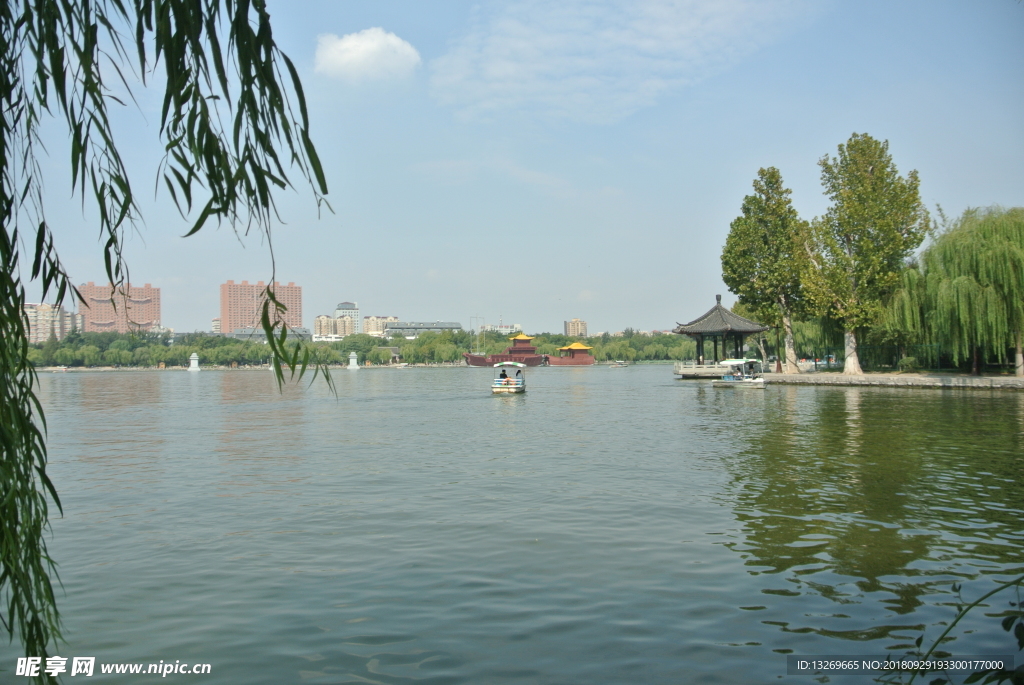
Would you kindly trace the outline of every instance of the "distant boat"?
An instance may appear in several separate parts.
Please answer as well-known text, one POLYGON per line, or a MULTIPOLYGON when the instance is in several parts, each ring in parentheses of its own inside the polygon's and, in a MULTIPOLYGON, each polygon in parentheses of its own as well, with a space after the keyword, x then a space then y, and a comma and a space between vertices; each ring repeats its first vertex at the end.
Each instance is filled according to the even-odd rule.
POLYGON ((629 365, 626 361, 620 360, 614 360, 609 366, 609 368, 619 368, 626 367, 629 365))
POLYGON ((743 388, 764 389, 766 382, 760 371, 760 361, 751 359, 727 359, 719 363, 730 368, 730 372, 721 378, 712 381, 712 386, 718 388, 743 388))
POLYGON ((521 334, 510 338, 512 346, 508 347, 503 354, 494 354, 487 356, 469 353, 462 353, 469 366, 488 367, 501 362, 516 362, 528 366, 533 367, 542 365, 546 359, 545 355, 536 354, 536 347, 529 344, 534 338, 521 334))
POLYGON ((547 356, 547 363, 552 366, 587 366, 595 364, 595 359, 591 352, 592 348, 577 341, 563 347, 558 348, 559 356, 547 356))
POLYGON ((494 364, 495 374, 492 384, 492 394, 516 394, 525 393, 526 389, 526 381, 524 371, 527 367, 524 363, 504 361, 494 364), (514 375, 509 375, 509 372, 514 370, 514 375))
POLYGON ((69 367, 61 365, 63 366, 58 366, 52 371, 56 373, 66 372, 68 368, 69 367))

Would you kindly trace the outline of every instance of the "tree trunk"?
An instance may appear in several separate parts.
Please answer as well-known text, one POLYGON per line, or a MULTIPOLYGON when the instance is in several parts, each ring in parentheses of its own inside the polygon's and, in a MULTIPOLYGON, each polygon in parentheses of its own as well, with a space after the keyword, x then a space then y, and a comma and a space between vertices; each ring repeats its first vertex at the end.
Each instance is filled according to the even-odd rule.
POLYGON ((860 366, 859 359, 857 352, 857 343, 855 331, 851 330, 844 331, 845 359, 843 375, 862 375, 863 371, 860 366))
POLYGON ((775 373, 783 373, 782 361, 782 349, 779 330, 776 326, 776 344, 775 348, 776 364, 775 373))
POLYGON ((767 359, 766 350, 764 344, 764 338, 759 334, 757 337, 757 344, 761 356, 762 364, 762 369, 767 369, 767 359))
POLYGON ((1020 377, 1024 377, 1024 348, 1022 348, 1022 333, 1019 329, 1016 333, 1015 360, 1015 376, 1020 377))
POLYGON ((971 375, 980 376, 981 374, 980 370, 979 355, 979 349, 976 345, 973 349, 973 355, 972 368, 971 375))
POLYGON ((796 356, 791 319, 790 315, 784 311, 782 315, 782 321, 785 334, 785 342, 786 374, 796 374, 800 373, 796 356))

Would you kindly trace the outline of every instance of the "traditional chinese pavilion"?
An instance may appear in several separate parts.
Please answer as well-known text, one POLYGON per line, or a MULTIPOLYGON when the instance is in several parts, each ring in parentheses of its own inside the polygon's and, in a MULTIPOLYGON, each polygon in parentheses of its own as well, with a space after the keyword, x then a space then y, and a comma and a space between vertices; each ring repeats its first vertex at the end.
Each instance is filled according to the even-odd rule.
POLYGON ((529 343, 535 338, 520 334, 511 338, 512 344, 503 354, 494 354, 487 356, 463 353, 468 366, 492 366, 496 363, 503 362, 517 362, 532 366, 539 366, 545 361, 545 356, 536 353, 536 348, 529 343))
POLYGON ((559 357, 548 356, 547 360, 549 365, 554 366, 571 366, 592 365, 596 362, 590 350, 594 349, 577 341, 565 347, 558 348, 559 353, 559 357))
POLYGON ((745 336, 767 331, 767 327, 738 315, 721 306, 721 295, 716 295, 716 305, 702 316, 686 324, 678 324, 673 333, 687 335, 696 340, 698 364, 715 363, 728 355, 727 348, 732 344, 733 358, 741 358, 745 336), (711 340, 713 347, 713 357, 705 362, 705 342, 711 340), (719 342, 721 342, 722 357, 719 356, 719 342))

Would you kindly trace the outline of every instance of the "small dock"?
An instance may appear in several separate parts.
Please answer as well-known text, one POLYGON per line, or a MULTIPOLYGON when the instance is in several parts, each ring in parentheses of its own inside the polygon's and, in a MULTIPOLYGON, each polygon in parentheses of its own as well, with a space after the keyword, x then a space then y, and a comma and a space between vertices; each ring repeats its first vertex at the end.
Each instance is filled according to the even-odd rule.
MULTIPOLYGON (((1024 390, 1024 378, 1012 376, 974 376, 958 374, 926 373, 873 373, 858 375, 846 375, 836 372, 821 372, 805 371, 799 374, 787 374, 767 372, 763 375, 768 384, 775 385, 837 386, 854 387, 902 387, 952 389, 995 389, 1024 390)), ((690 361, 676 361, 674 365, 674 374, 680 379, 698 379, 719 378, 730 371, 729 367, 718 364, 700 364, 690 361)))
POLYGON ((773 373, 765 377, 770 384, 789 385, 843 386, 874 387, 903 387, 953 389, 995 389, 1024 390, 1024 378, 1009 376, 976 376, 945 374, 883 374, 843 375, 839 373, 818 373, 784 374, 773 373))

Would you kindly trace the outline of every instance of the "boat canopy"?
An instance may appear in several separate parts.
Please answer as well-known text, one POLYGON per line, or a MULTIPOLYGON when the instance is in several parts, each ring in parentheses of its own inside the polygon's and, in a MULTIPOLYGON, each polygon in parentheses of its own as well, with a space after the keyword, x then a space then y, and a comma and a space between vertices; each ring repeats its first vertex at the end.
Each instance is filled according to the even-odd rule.
POLYGON ((508 367, 527 368, 526 364, 518 362, 505 361, 503 362, 499 362, 493 365, 495 369, 496 368, 503 367, 508 367))
POLYGON ((734 366, 741 365, 754 362, 759 363, 759 360, 755 359, 724 359, 719 362, 719 364, 724 365, 734 366))

